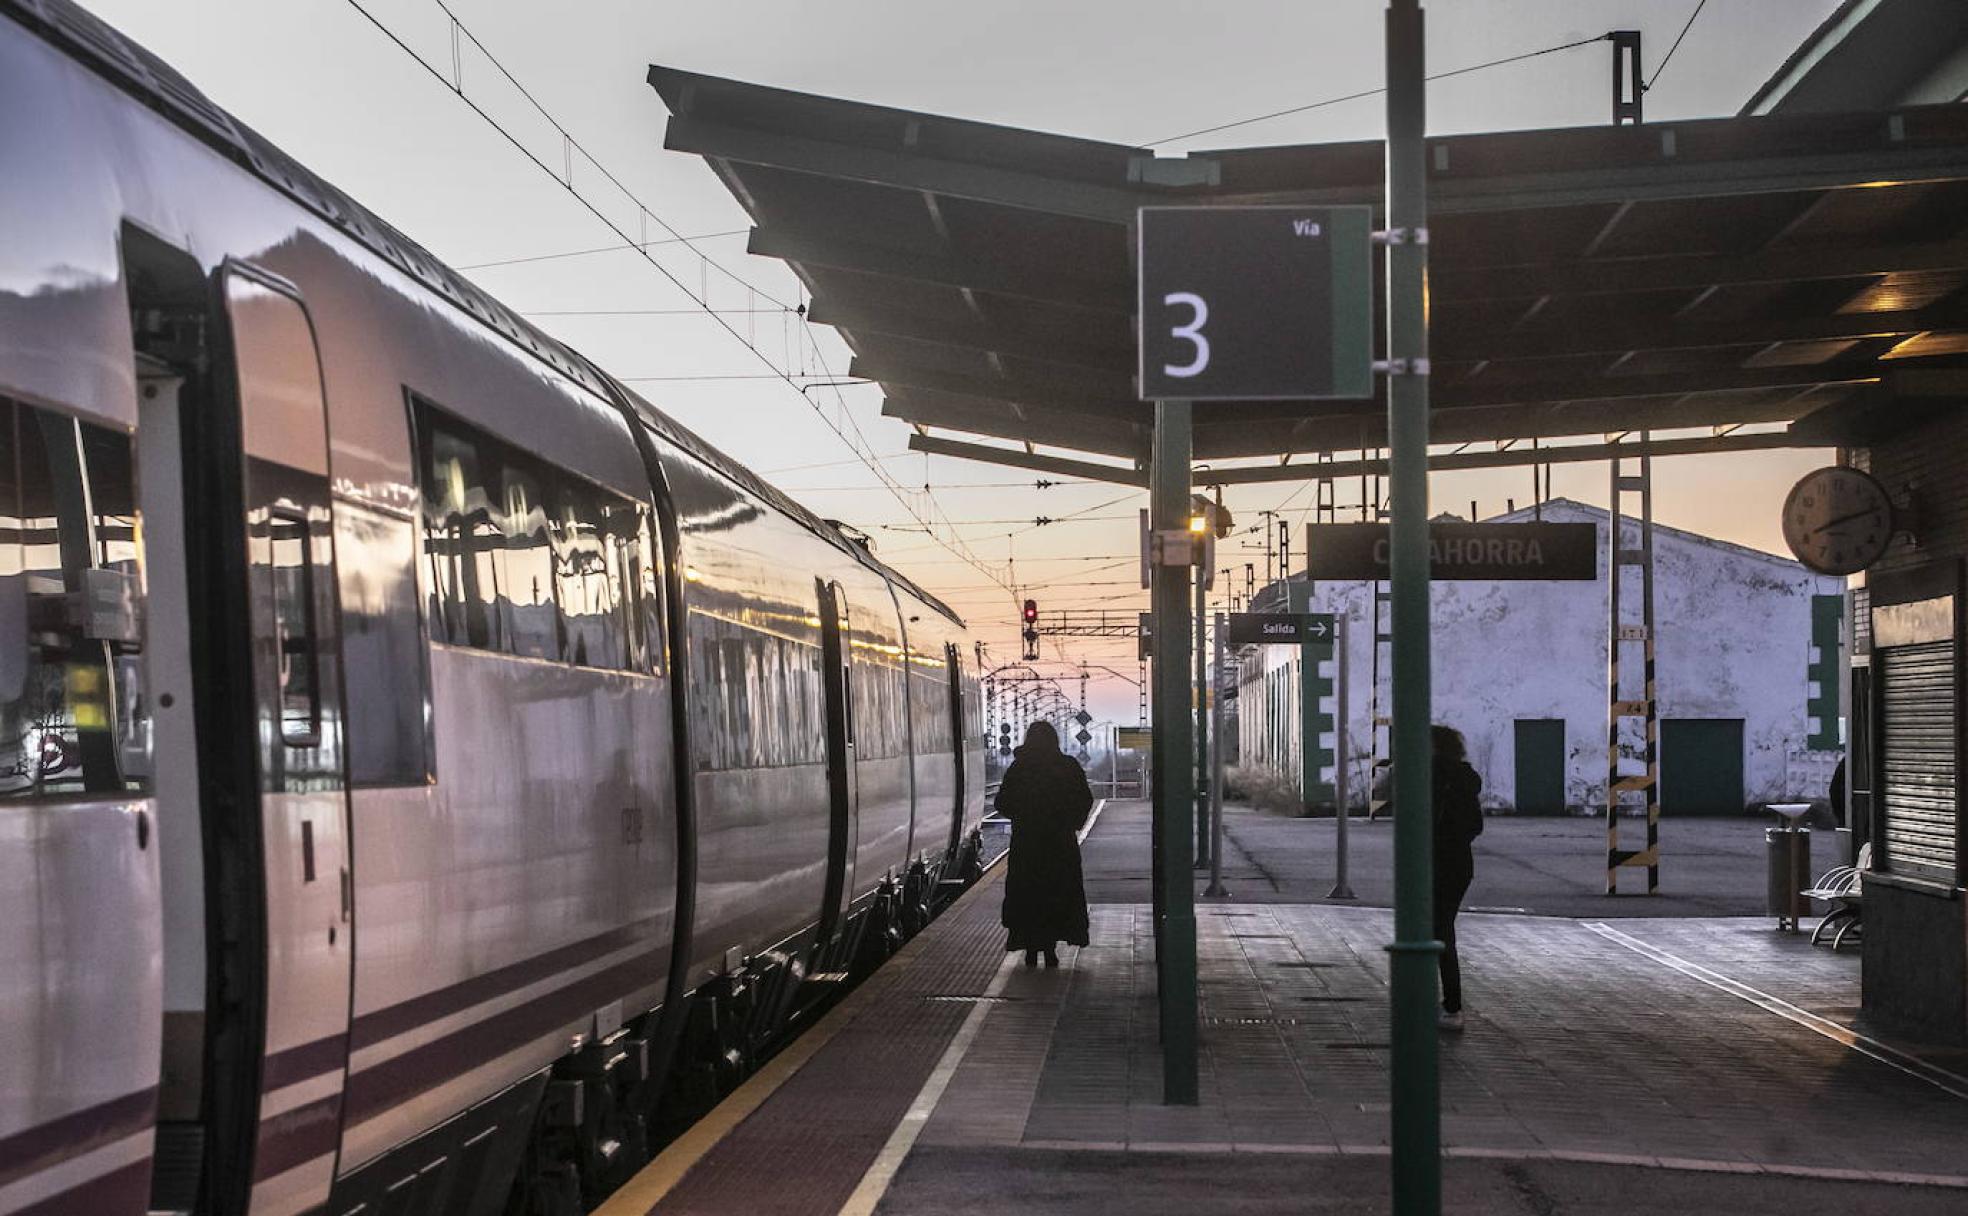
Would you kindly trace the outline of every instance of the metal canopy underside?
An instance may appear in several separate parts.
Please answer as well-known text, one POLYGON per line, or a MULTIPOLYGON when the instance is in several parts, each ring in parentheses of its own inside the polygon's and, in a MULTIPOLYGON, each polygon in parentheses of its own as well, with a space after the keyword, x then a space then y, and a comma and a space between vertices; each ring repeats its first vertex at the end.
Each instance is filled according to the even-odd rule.
MULTIPOLYGON (((1836 439, 1821 419, 1890 412, 1920 371, 1968 364, 1968 105, 1852 115, 1727 118, 1684 123, 1453 136, 1429 141, 1433 439, 1458 444, 1779 422, 1834 407, 1796 441, 1836 439)), ((648 78, 672 111, 665 147, 702 155, 754 219, 750 251, 786 260, 811 291, 811 319, 838 327, 854 353, 851 374, 881 382, 887 413, 928 437, 939 431, 1066 449, 1146 464, 1153 409, 1135 398, 1131 221, 1143 204, 1382 203, 1384 167, 1380 141, 1220 151, 1162 160, 1138 149, 853 103, 652 66, 648 78)), ((1194 459, 1206 462, 1385 447, 1385 400, 1215 403, 1196 408, 1194 459)))

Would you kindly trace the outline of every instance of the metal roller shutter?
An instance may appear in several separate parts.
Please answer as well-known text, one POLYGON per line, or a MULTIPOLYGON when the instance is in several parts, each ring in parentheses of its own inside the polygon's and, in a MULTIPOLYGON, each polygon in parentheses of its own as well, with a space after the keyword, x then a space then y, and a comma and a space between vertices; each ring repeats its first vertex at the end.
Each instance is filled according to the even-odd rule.
POLYGON ((1882 711, 1883 756, 1882 793, 1886 863, 1889 870, 1953 881, 1956 876, 1957 803, 1956 798, 1956 699, 1953 640, 1882 649, 1878 653, 1882 711))

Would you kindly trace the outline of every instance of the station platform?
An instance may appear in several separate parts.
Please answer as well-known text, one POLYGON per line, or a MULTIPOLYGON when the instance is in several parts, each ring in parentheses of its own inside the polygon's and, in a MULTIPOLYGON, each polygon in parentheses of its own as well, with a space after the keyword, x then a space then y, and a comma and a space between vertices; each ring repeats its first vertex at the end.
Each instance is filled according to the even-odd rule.
MULTIPOLYGON (((1029 970, 1002 949, 1000 867, 599 1210, 606 1216, 664 1213, 1121 1213, 1142 1216, 1208 1211, 1374 1213, 1388 1210, 1386 956, 1392 917, 1384 908, 1330 904, 1198 902, 1203 1045, 1200 1105, 1161 1105, 1150 915, 1144 902, 1096 902, 1088 948, 1062 952, 1063 968, 1029 970)), ((1460 1213, 1875 1212, 1909 1216, 1968 1211, 1968 1054, 1882 1040, 1857 1021, 1858 962, 1748 917, 1625 917, 1466 913, 1461 928, 1469 1028, 1442 1043, 1445 1210, 1460 1213)), ((1090 881, 1146 860, 1142 804, 1110 804, 1086 846, 1090 881)))

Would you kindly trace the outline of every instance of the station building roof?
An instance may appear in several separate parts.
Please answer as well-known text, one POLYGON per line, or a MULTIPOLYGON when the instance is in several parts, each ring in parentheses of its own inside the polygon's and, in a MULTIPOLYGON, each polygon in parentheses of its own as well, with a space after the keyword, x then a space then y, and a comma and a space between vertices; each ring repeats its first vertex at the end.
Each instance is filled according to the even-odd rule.
MULTIPOLYGON (((1724 117, 1697 121, 1452 136, 1428 139, 1433 437, 1439 443, 1504 447, 1529 440, 1712 428, 1693 451, 1854 441, 1906 402, 1968 396, 1968 106, 1927 105, 1882 112, 1724 117)), ((1141 205, 1382 204, 1384 161, 1381 141, 1219 150, 1166 159, 1140 148, 893 109, 652 66, 648 77, 671 111, 665 147, 702 156, 753 218, 750 252, 785 259, 811 292, 810 319, 838 327, 854 353, 851 374, 881 383, 885 413, 913 426, 912 447, 966 454, 981 437, 1012 456, 1043 445, 1109 459, 1097 467, 1137 471, 1147 458, 1153 408, 1135 397, 1133 221, 1141 205)), ((1195 459, 1222 469, 1264 457, 1271 480, 1294 455, 1384 447, 1384 400, 1208 403, 1195 410, 1195 459)))

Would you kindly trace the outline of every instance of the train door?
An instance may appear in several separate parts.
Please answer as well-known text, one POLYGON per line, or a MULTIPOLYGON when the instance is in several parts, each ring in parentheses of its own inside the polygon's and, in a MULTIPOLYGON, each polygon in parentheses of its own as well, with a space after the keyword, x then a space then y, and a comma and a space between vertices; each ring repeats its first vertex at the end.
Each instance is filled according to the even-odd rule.
POLYGON ((313 327, 296 291, 251 267, 229 264, 216 276, 221 387, 205 408, 184 414, 185 538, 197 757, 214 900, 204 1094, 205 1170, 199 1210, 219 1214, 303 1211, 325 1202, 337 1162, 352 983, 352 895, 343 748, 343 705, 324 395, 313 327))
POLYGON ((827 875, 818 937, 823 949, 839 928, 854 888, 853 867, 858 848, 858 813, 857 764, 850 651, 851 623, 845 593, 838 583, 816 580, 821 628, 823 681, 825 701, 830 824, 827 875))
POLYGON ((955 858, 961 843, 962 828, 967 795, 966 736, 964 716, 963 677, 961 660, 958 648, 953 642, 945 646, 948 677, 948 712, 950 725, 949 739, 955 778, 948 857, 955 858))

